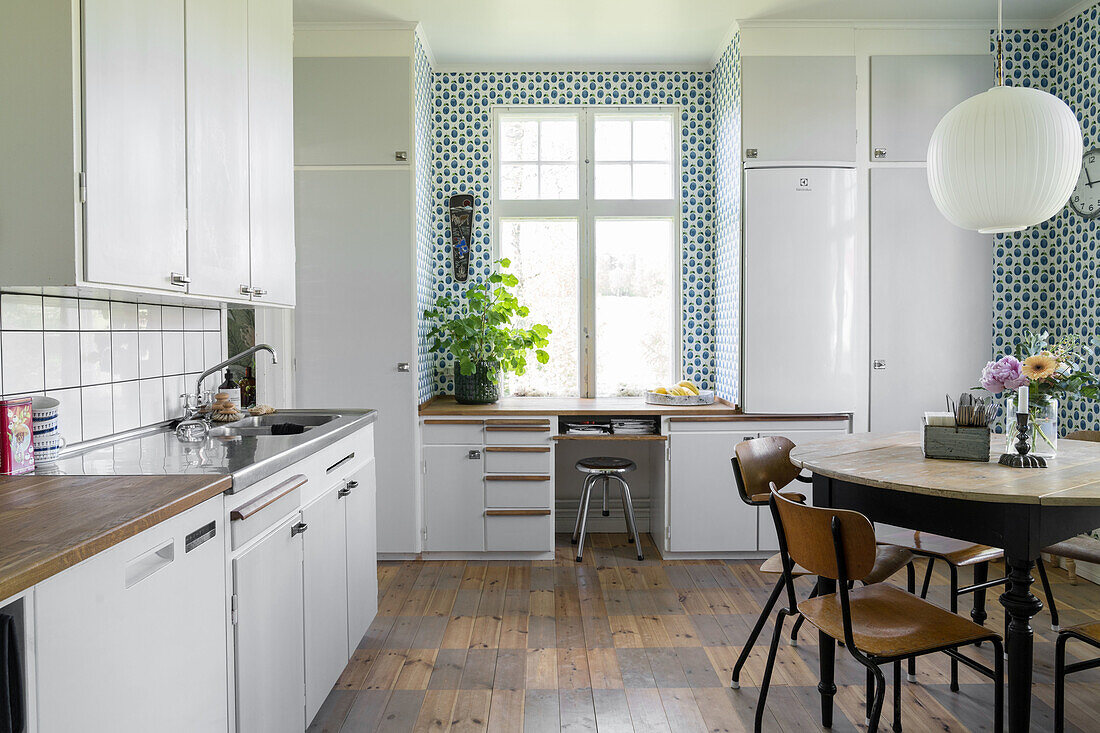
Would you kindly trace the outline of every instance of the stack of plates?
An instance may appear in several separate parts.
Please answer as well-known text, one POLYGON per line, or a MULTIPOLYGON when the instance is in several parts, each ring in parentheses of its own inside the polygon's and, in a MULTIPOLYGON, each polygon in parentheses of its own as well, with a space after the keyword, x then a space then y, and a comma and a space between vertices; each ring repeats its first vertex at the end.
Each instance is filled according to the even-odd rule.
POLYGON ((619 435, 652 435, 657 433, 657 429, 656 420, 651 418, 633 419, 624 419, 612 420, 612 433, 619 435))

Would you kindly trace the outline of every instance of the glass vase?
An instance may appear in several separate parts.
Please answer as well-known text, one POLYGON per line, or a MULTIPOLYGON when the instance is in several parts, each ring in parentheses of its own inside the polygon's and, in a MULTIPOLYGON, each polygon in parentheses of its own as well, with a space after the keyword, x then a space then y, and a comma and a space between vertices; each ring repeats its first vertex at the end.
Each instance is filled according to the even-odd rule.
POLYGON ((466 375, 462 374, 457 362, 454 369, 455 389, 455 400, 461 404, 490 404, 496 402, 500 396, 500 370, 497 363, 479 362, 474 374, 466 375))
MULTIPOLYGON (((1059 430, 1059 404, 1057 399, 1038 400, 1033 398, 1029 402, 1029 411, 1028 436, 1031 454, 1047 458, 1054 458, 1057 453, 1059 430)), ((1014 394, 1007 399, 1005 419, 1006 443, 1006 453, 1015 453, 1016 433, 1017 395, 1014 394)))

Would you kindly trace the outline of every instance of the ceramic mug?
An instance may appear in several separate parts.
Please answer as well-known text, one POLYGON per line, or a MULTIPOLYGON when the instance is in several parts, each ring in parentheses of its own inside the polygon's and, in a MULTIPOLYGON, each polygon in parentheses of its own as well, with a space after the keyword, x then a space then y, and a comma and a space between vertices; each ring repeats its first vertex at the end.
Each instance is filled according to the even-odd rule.
POLYGON ((60 404, 57 399, 43 396, 34 396, 32 402, 33 443, 36 462, 46 463, 56 461, 60 452, 64 447, 66 443, 60 432, 59 413, 60 404))
POLYGON ((57 460, 61 451, 65 447, 66 443, 65 439, 59 434, 54 434, 47 437, 39 437, 37 434, 34 439, 34 454, 36 463, 51 463, 57 460))

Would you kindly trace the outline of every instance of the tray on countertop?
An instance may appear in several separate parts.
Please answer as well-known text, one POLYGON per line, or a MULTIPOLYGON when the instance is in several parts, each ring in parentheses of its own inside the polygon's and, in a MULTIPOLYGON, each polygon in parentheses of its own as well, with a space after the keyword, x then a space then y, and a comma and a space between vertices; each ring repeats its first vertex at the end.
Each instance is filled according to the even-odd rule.
POLYGON ((688 395, 684 396, 659 394, 648 390, 645 395, 645 402, 649 404, 676 406, 688 406, 709 405, 715 402, 715 390, 700 390, 699 395, 688 395))

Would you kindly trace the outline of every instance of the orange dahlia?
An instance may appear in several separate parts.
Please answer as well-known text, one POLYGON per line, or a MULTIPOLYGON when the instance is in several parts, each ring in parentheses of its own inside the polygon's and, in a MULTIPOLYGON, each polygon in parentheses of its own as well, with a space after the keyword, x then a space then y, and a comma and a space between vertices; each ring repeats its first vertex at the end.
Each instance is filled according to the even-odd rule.
POLYGON ((1058 367, 1058 361, 1052 356, 1048 354, 1040 354, 1029 357, 1024 361, 1022 370, 1024 375, 1033 380, 1039 380, 1048 378, 1054 375, 1058 367))

